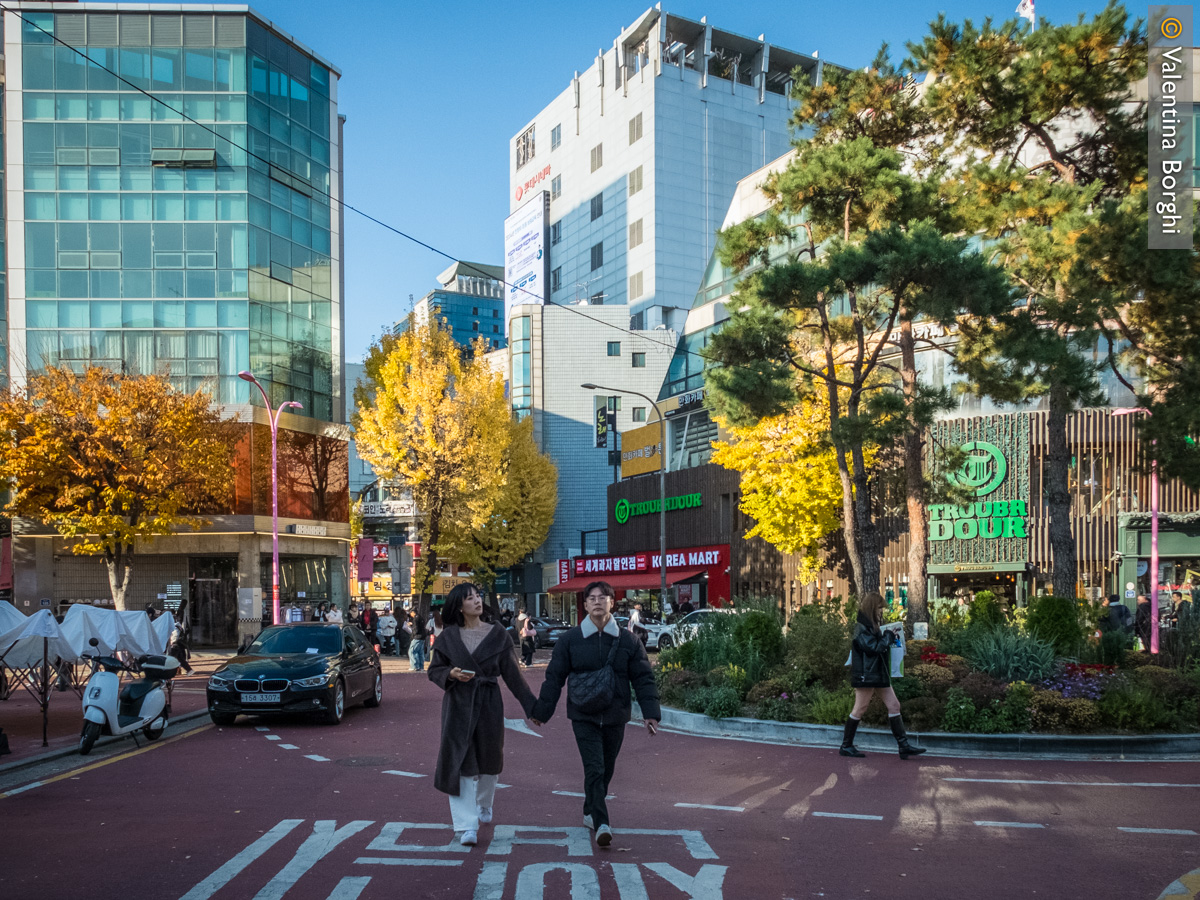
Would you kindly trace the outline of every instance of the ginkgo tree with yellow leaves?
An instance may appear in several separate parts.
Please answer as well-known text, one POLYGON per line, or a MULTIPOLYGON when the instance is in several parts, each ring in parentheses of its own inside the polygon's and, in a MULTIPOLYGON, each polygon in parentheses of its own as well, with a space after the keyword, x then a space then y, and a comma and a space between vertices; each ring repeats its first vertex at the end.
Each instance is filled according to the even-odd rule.
POLYGON ((533 458, 539 456, 528 431, 514 427, 502 377, 485 361, 482 341, 467 355, 438 320, 420 324, 411 318, 408 329, 397 335, 385 335, 370 348, 354 395, 358 409, 353 421, 359 453, 383 479, 399 481, 409 489, 420 516, 423 553, 414 570, 413 593, 419 595, 419 615, 428 612, 428 590, 436 574, 439 553, 486 569, 515 562, 542 542, 548 526, 544 488, 522 502, 521 478, 535 477, 553 483, 557 474, 533 458), (527 441, 533 451, 514 447, 517 440, 527 441), (491 548, 487 555, 480 548, 484 543, 491 548))
POLYGON ((0 476, 11 485, 7 514, 39 520, 69 539, 74 554, 100 556, 106 566, 114 607, 123 611, 133 570, 136 542, 208 524, 201 511, 227 508, 231 494, 237 425, 221 418, 207 393, 186 394, 173 387, 165 376, 125 376, 94 366, 81 373, 54 367, 29 377, 27 388, 0 399, 0 433, 6 438, 0 457, 0 476))
MULTIPOLYGON (((821 568, 820 546, 823 539, 841 528, 843 492, 836 454, 829 437, 829 409, 816 394, 781 414, 764 418, 753 424, 738 428, 719 416, 715 419, 727 438, 714 442, 713 462, 740 473, 740 509, 756 523, 744 537, 760 537, 783 553, 799 556, 798 576, 809 581, 821 568)), ((877 448, 867 444, 862 455, 866 466, 873 465, 877 448)))

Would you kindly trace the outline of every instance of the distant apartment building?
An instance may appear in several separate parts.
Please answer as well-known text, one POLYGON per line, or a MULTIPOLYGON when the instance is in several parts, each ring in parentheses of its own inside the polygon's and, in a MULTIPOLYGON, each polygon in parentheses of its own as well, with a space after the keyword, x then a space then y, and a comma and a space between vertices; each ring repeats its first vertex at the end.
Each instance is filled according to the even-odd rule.
MULTIPOLYGON (((505 347, 504 322, 504 267, 461 261, 457 261, 437 277, 439 287, 429 292, 414 305, 413 316, 418 323, 426 322, 435 317, 442 320, 456 342, 468 346, 483 337, 488 352, 505 347)), ((395 323, 394 333, 402 333, 408 326, 408 317, 395 323)))
POLYGON ((544 299, 557 304, 577 301, 624 306, 635 330, 663 327, 681 331, 738 180, 789 150, 790 92, 795 71, 819 83, 824 61, 699 22, 685 19, 656 7, 645 12, 600 53, 586 72, 575 72, 566 88, 510 140, 510 212, 514 212, 540 192, 549 191, 549 281, 544 299))
MULTIPOLYGON (((258 629, 262 598, 271 596, 270 421, 257 389, 237 376, 249 370, 265 388, 272 405, 294 400, 304 408, 281 415, 279 484, 281 599, 305 603, 345 601, 348 513, 343 320, 342 122, 337 106, 338 70, 311 49, 245 6, 11 2, 3 12, 4 329, 3 369, 14 387, 44 366, 103 367, 127 374, 164 373, 182 390, 207 390, 248 432, 239 449, 235 495, 208 529, 138 544, 130 604, 187 607, 197 643, 234 645, 240 633, 258 629)), ((18 520, 13 529, 14 599, 17 604, 103 602, 109 591, 101 561, 73 555, 61 540, 35 523, 18 520)))

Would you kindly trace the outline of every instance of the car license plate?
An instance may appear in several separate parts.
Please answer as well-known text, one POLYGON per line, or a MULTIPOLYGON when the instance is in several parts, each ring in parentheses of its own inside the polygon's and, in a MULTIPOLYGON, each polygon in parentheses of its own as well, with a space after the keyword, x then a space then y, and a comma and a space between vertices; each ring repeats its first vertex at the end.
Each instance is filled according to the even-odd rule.
POLYGON ((242 693, 241 698, 243 703, 271 703, 280 701, 280 693, 242 693))

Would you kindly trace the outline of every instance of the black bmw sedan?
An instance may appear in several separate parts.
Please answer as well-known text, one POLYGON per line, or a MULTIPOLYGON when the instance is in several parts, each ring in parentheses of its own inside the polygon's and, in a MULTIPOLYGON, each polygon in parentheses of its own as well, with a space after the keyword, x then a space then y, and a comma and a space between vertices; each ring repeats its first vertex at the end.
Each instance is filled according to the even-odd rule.
POLYGON ((336 725, 342 720, 346 705, 362 701, 365 707, 378 707, 382 698, 382 672, 379 657, 359 629, 351 625, 312 622, 272 626, 263 630, 244 653, 231 659, 210 677, 206 691, 208 710, 214 724, 231 725, 238 714, 257 715, 306 712, 320 713, 326 723, 336 725))

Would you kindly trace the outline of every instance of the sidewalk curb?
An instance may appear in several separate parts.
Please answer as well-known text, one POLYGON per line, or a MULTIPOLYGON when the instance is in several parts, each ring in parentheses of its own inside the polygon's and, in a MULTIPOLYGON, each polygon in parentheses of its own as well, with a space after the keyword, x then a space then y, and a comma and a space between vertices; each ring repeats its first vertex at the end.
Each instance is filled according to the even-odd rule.
MULTIPOLYGON (((912 741, 937 756, 1037 757, 1081 760, 1098 759, 1153 759, 1200 760, 1200 734, 1097 735, 1017 734, 986 735, 934 732, 921 734, 910 732, 912 741)), ((662 725, 674 731, 700 736, 763 741, 801 746, 832 748, 840 746, 844 728, 810 723, 788 723, 737 717, 718 719, 667 707, 662 707, 662 725)), ((888 730, 862 727, 858 730, 855 743, 861 749, 895 753, 895 740, 888 730)))
MULTIPOLYGON (((33 757, 14 761, 0 765, 0 776, 12 773, 44 763, 78 754, 78 746, 74 745, 48 751, 33 757)), ((173 726, 192 721, 199 718, 207 718, 209 714, 207 708, 182 713, 176 717, 171 717, 168 724, 168 733, 173 726)), ((128 740, 128 734, 119 736, 106 736, 98 739, 95 746, 99 748, 128 740)))

